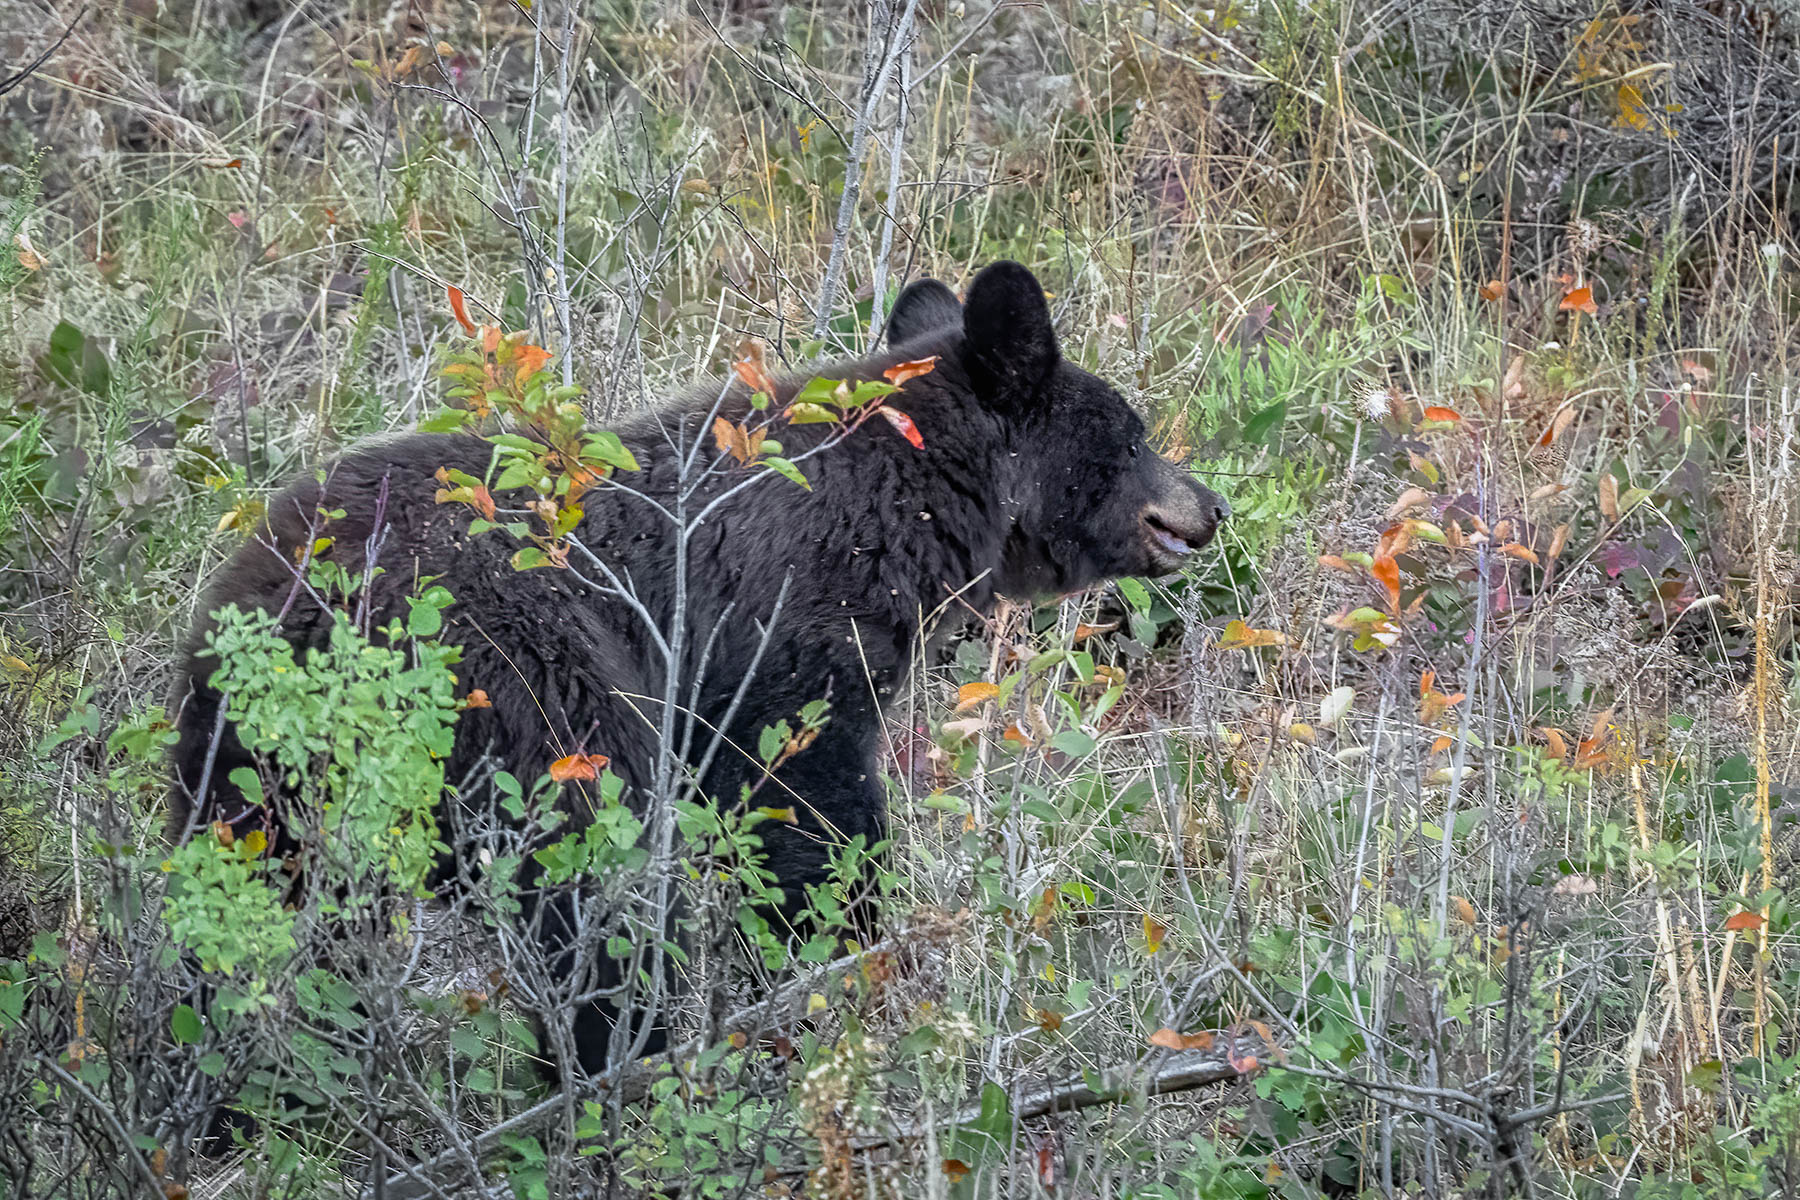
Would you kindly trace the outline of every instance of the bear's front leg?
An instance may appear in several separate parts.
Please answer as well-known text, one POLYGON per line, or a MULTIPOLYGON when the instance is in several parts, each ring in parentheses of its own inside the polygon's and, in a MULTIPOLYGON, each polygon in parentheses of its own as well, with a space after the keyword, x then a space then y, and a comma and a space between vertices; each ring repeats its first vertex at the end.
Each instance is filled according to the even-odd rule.
POLYGON ((777 880, 784 898, 778 913, 770 917, 776 928, 802 940, 821 931, 819 917, 842 918, 843 927, 833 931, 866 947, 880 935, 875 877, 887 833, 885 789, 876 766, 875 745, 828 726, 814 744, 796 755, 759 788, 753 802, 769 808, 792 808, 795 823, 764 822, 761 827, 767 867, 777 880), (842 857, 848 853, 857 858, 847 876, 842 857), (825 896, 815 897, 815 889, 825 889, 825 896))

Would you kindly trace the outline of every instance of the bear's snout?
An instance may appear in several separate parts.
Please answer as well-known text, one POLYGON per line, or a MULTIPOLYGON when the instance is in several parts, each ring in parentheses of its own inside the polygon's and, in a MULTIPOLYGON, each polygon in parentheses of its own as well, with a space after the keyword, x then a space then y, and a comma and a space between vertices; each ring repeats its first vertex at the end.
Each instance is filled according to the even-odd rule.
POLYGON ((1145 506, 1140 515, 1140 526, 1153 568, 1164 573, 1180 569, 1191 555, 1208 543, 1216 534, 1219 524, 1229 516, 1229 506, 1223 498, 1189 478, 1171 465, 1165 477, 1162 494, 1145 506))

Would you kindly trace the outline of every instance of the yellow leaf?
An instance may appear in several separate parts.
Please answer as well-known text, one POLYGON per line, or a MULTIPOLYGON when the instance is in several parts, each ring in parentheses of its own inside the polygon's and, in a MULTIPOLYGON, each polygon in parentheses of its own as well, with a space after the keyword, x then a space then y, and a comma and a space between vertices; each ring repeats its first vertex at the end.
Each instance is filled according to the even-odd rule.
POLYGON ((957 696, 956 711, 961 712, 974 708, 987 701, 997 699, 1001 689, 993 683, 982 681, 977 681, 961 685, 958 689, 957 696))
POLYGON ((1143 931, 1145 936, 1147 953, 1155 954, 1163 943, 1167 934, 1167 928, 1162 924, 1146 913, 1142 918, 1143 931))
POLYGON ((1222 633, 1218 644, 1221 649, 1241 649, 1265 646, 1279 646, 1288 644, 1288 637, 1279 631, 1253 629, 1240 619, 1233 619, 1222 633))
POLYGON ((1620 111, 1618 121, 1620 125, 1639 130, 1648 130, 1651 126, 1651 121, 1644 98, 1639 89, 1630 83, 1624 83, 1618 87, 1617 100, 1620 111))

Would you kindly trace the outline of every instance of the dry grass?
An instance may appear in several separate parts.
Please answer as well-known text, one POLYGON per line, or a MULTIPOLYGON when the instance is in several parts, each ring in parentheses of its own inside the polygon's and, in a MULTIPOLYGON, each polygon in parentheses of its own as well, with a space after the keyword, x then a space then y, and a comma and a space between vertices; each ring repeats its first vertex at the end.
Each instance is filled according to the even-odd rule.
MULTIPOLYGON (((250 13, 205 2, 187 10, 89 9, 45 68, 4 98, 0 185, 21 243, 0 268, 1 834, 0 916, 80 944, 96 920, 76 890, 107 870, 85 834, 137 845, 154 838, 157 796, 104 789, 107 730, 157 702, 199 578, 234 546, 270 488, 365 433, 408 426, 436 404, 435 356, 458 338, 444 284, 556 350, 606 418, 713 375, 747 333, 795 360, 866 343, 892 284, 1018 257, 1050 286, 1069 354, 1118 382, 1238 510, 1210 563, 1156 595, 1153 638, 1128 640, 1130 602, 1110 593, 1009 616, 919 677, 898 718, 892 915, 912 936, 904 976, 851 1017, 824 1019, 789 1103, 774 1188, 821 1160, 818 1195, 1669 1195, 1690 1178, 1710 1197, 1798 1187, 1791 889, 1800 751, 1792 619, 1800 522, 1793 171, 1797 37, 1770 9, 1534 10, 1498 6, 923 5, 896 102, 877 105, 830 328, 813 335, 858 110, 868 18, 825 3, 536 7, 310 5, 250 13), (859 1156, 854 1135, 926 1125, 981 1094, 1158 1060, 1152 1034, 1254 1030, 1288 1057, 1226 1087, 1004 1126, 1000 1149, 931 1134, 859 1156), (954 685, 1006 676, 1010 646, 1028 656, 1079 648, 1130 680, 1107 714, 1074 659, 1035 673, 980 729, 944 730, 954 685), (1404 604, 1423 599, 1387 647, 1327 620, 1387 600, 1377 575, 1345 555, 1395 553, 1404 604), (1037 744, 1085 729, 1093 754, 1021 752, 999 734, 1012 724, 1037 744), (34 749, 71 712, 92 722, 46 757, 34 749)), ((11 62, 61 29, 28 0, 0 0, 11 62)), ((281 1184, 325 1195, 366 1168, 362 1144, 281 1184)), ((256 1156, 223 1196, 280 1174, 256 1156)), ((42 1122, 49 1092, 0 1111, 42 1122)), ((94 1165, 61 1186, 106 1191, 94 1165)))

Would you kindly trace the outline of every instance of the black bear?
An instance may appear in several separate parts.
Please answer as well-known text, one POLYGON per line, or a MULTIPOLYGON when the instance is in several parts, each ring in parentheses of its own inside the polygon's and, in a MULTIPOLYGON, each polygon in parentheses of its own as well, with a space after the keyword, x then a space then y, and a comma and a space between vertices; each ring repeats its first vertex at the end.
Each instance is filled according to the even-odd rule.
MULTIPOLYGON (((647 793, 659 743, 656 702, 672 669, 702 728, 721 731, 725 752, 689 751, 703 795, 733 801, 764 769, 754 753, 760 732, 813 700, 829 699, 831 717, 810 745, 781 764, 776 775, 797 819, 761 826, 770 868, 791 897, 825 878, 833 846, 860 835, 871 845, 885 836, 884 792, 877 765, 885 703, 902 685, 924 617, 954 596, 980 610, 996 597, 1070 592, 1112 577, 1173 572, 1212 537, 1227 505, 1146 445, 1144 422, 1109 384, 1061 358, 1043 288, 1025 267, 1001 261, 978 273, 963 303, 934 279, 914 283, 895 301, 885 353, 821 370, 829 378, 876 379, 893 364, 936 356, 936 365, 894 397, 913 429, 872 421, 804 462, 810 490, 770 477, 752 488, 711 443, 713 416, 742 419, 752 411, 749 388, 733 383, 626 422, 616 430, 642 468, 618 478, 627 491, 590 493, 577 538, 636 598, 628 603, 599 570, 512 569, 513 542, 499 531, 470 537, 466 508, 432 501, 440 467, 486 476, 493 447, 474 435, 417 433, 375 440, 346 452, 322 477, 293 485, 270 504, 266 528, 219 571, 203 600, 206 614, 228 603, 282 613, 282 631, 299 646, 318 645, 332 618, 295 589, 294 550, 318 535, 318 513, 332 510, 333 553, 351 575, 362 574, 367 548, 379 544, 383 567, 365 595, 380 623, 401 613, 417 579, 434 575, 453 595, 440 638, 460 647, 459 688, 484 690, 491 704, 462 715, 446 777, 455 782, 487 755, 527 782, 573 750, 607 754, 631 793, 647 793), (686 631, 679 662, 668 655, 676 622, 686 631), (696 478, 693 462, 703 452, 722 466, 696 478), (692 529, 680 539, 671 520, 679 511, 692 529)), ((281 813, 249 805, 227 777, 253 760, 224 721, 202 644, 210 617, 193 633, 179 693, 174 824, 191 830, 214 821, 280 834, 281 813)), ((588 1070, 605 1061, 612 1020, 604 1005, 575 1015, 577 1055, 588 1070)), ((790 460, 831 438, 831 426, 792 424, 778 430, 790 460)))

